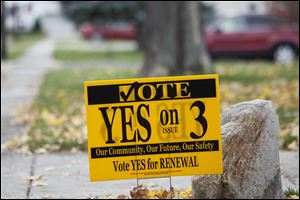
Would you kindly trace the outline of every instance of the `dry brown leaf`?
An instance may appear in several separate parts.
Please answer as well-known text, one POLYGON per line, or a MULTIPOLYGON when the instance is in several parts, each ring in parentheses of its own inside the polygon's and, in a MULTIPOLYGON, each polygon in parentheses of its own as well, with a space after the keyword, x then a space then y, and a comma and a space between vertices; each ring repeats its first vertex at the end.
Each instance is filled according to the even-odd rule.
POLYGON ((42 198, 45 199, 50 199, 51 197, 51 195, 47 194, 42 195, 42 198))
POLYGON ((191 199, 192 197, 192 187, 191 186, 187 188, 179 194, 180 198, 187 199, 191 199))
POLYGON ((154 196, 159 199, 169 199, 174 196, 172 192, 173 190, 171 192, 161 188, 161 189, 157 191, 153 191, 157 193, 154 195, 154 196))
POLYGON ((41 175, 38 175, 34 176, 29 176, 25 177, 25 179, 30 180, 39 180, 43 177, 41 175))
POLYGON ((130 198, 126 195, 122 194, 120 195, 119 195, 115 198, 118 199, 128 199, 130 198))
POLYGON ((139 186, 132 188, 134 189, 130 191, 130 195, 132 199, 146 199, 149 192, 149 191, 146 186, 142 185, 139 185, 139 186))
POLYGON ((35 180, 32 185, 33 187, 40 186, 38 187, 47 186, 49 185, 42 180, 35 180))
POLYGON ((293 142, 289 144, 287 148, 291 150, 295 150, 294 151, 298 150, 299 146, 297 142, 298 141, 293 141, 293 142))
POLYGON ((34 153, 39 154, 48 154, 48 151, 44 148, 40 148, 34 151, 36 152, 34 153))
POLYGON ((97 196, 91 195, 86 195, 86 199, 97 199, 97 196))
MULTIPOLYGON (((74 101, 70 99, 67 90, 59 89, 50 96, 60 101, 60 107, 47 107, 41 110, 37 109, 33 106, 25 105, 18 106, 15 118, 13 122, 17 124, 25 124, 24 133, 25 139, 17 138, 8 145, 1 146, 1 152, 4 149, 16 149, 20 152, 25 154, 34 153, 40 153, 55 152, 63 150, 74 152, 86 149, 87 139, 86 119, 84 99, 82 95, 78 94, 78 100, 74 101), (43 130, 39 127, 37 122, 43 124, 43 130)), ((235 76, 241 74, 249 75, 254 74, 263 74, 270 78, 273 77, 277 79, 258 82, 249 84, 238 81, 224 81, 220 84, 221 104, 222 111, 229 106, 240 102, 260 98, 271 100, 277 111, 284 111, 283 117, 292 118, 299 118, 299 79, 294 79, 290 80, 280 78, 281 66, 272 65, 259 62, 252 64, 237 61, 231 64, 227 67, 226 63, 222 66, 217 68, 219 73, 224 76, 235 76)), ((281 136, 285 136, 289 131, 297 134, 297 143, 299 146, 299 128, 293 132, 293 128, 299 124, 299 120, 296 122, 292 122, 280 127, 282 131, 281 136)), ((289 71, 292 66, 285 66, 289 71)), ((290 147, 294 148, 294 144, 290 147)))

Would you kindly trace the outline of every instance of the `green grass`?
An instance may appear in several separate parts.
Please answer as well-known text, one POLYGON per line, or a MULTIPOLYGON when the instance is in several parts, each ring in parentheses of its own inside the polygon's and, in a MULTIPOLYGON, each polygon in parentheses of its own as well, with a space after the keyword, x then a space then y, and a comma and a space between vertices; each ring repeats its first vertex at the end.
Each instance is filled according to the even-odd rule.
POLYGON ((31 110, 31 121, 29 121, 28 138, 26 142, 30 151, 34 152, 39 149, 45 149, 51 151, 51 148, 58 145, 60 150, 70 150, 74 148, 81 150, 86 150, 87 146, 86 135, 84 91, 84 81, 95 80, 103 80, 127 78, 134 77, 137 72, 130 70, 106 70, 104 71, 100 69, 64 69, 60 70, 54 70, 47 73, 41 86, 39 93, 31 110))
POLYGON ((89 51, 69 50, 60 50, 56 49, 54 53, 54 57, 59 60, 66 61, 74 61, 72 60, 80 61, 99 60, 103 59, 108 60, 112 60, 112 59, 129 61, 142 60, 142 53, 138 51, 125 51, 117 52, 109 51, 111 52, 95 51, 89 51))
POLYGON ((283 149, 288 149, 288 146, 295 141, 297 141, 297 137, 292 135, 288 135, 286 138, 285 136, 282 146, 283 149))
POLYGON ((288 187, 287 190, 284 191, 285 198, 291 197, 293 195, 297 196, 299 200, 299 191, 296 190, 290 187, 288 187))
POLYGON ((217 72, 220 74, 220 81, 230 82, 235 81, 242 83, 248 84, 259 83, 265 81, 271 81, 275 79, 287 79, 285 80, 299 79, 299 60, 297 60, 291 64, 286 65, 284 64, 274 64, 273 62, 265 60, 250 61, 240 60, 218 60, 215 64, 217 72))
POLYGON ((44 78, 44 81, 40 88, 40 92, 37 97, 35 106, 40 110, 46 108, 52 111, 56 112, 60 112, 64 110, 66 105, 60 100, 64 100, 59 97, 58 91, 63 91, 64 94, 68 95, 64 96, 70 100, 75 99, 79 97, 83 97, 83 85, 84 81, 97 80, 104 80, 125 78, 129 78, 135 76, 135 72, 131 70, 113 70, 91 69, 63 69, 61 70, 55 70, 48 72, 44 78))
MULTIPOLYGON (((93 80, 102 80, 126 78, 131 78, 137 76, 137 71, 131 70, 118 70, 106 68, 105 69, 93 68, 77 68, 71 67, 48 72, 45 76, 38 95, 31 111, 33 117, 30 118, 27 144, 32 152, 40 148, 44 148, 50 151, 51 146, 59 145, 60 150, 70 150, 75 147, 81 150, 86 150, 86 126, 85 122, 84 81, 93 80)), ((271 100, 279 116, 281 129, 288 127, 295 124, 295 120, 299 115, 299 93, 297 93, 299 86, 299 66, 298 62, 287 65, 281 65, 266 61, 220 60, 215 63, 217 73, 220 73, 220 81, 221 105, 230 105, 245 101, 256 99, 264 99, 271 100)), ((98 51, 70 51, 56 50, 54 54, 56 58, 65 61, 69 61, 70 66, 78 62, 95 63, 90 60, 98 61, 105 60, 105 65, 109 65, 115 60, 122 60, 126 64, 133 60, 142 59, 142 54, 136 51, 118 52, 112 52, 106 53, 98 51)), ((295 137, 286 137, 283 142, 283 146, 288 146, 291 142, 295 141, 295 137)))
POLYGON ((45 36, 41 33, 35 33, 29 34, 29 33, 27 34, 19 34, 16 38, 11 35, 8 35, 7 46, 7 59, 13 60, 18 58, 31 46, 42 39, 45 36))
POLYGON ((298 113, 299 115, 299 110, 291 108, 288 108, 282 107, 276 110, 279 117, 280 125, 284 126, 290 123, 294 122, 294 121, 297 117, 298 113))
MULTIPOLYGON (((291 84, 299 81, 299 61, 297 60, 290 64, 276 64, 270 61, 264 60, 256 60, 252 61, 242 60, 218 60, 215 64, 217 72, 220 74, 220 84, 228 84, 237 83, 243 86, 244 89, 253 88, 252 90, 246 91, 239 90, 235 91, 235 101, 233 103, 250 100, 250 98, 261 98, 273 101, 274 106, 280 102, 276 101, 284 96, 286 99, 291 98, 296 99, 297 86, 291 84), (284 80, 288 84, 278 84, 284 80), (275 91, 282 91, 282 93, 274 94, 275 91), (274 83, 279 85, 272 86, 274 83), (270 93, 264 95, 264 92, 270 93)), ((291 104, 278 107, 277 112, 279 116, 280 124, 282 127, 292 122, 298 117, 299 110, 297 106, 290 103, 291 104)))
MULTIPOLYGON (((254 99, 263 99, 272 101, 273 105, 276 109, 279 118, 280 128, 282 133, 287 132, 291 132, 294 127, 298 124, 297 120, 299 116, 299 61, 297 60, 290 64, 276 64, 270 61, 264 60, 256 60, 252 61, 240 60, 218 60, 215 64, 217 73, 220 74, 221 96, 221 105, 225 102, 230 105, 245 101, 248 101, 254 99)), ((296 135, 287 134, 281 137, 282 141, 282 149, 290 149, 289 145, 298 140, 296 135)))

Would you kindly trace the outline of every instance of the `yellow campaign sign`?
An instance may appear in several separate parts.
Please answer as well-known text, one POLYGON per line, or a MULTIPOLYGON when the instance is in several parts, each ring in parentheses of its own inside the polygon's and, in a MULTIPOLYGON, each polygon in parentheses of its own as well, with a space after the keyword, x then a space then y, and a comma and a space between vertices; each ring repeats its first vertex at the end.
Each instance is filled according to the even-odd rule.
POLYGON ((222 163, 222 149, 220 125, 220 104, 218 75, 213 75, 203 75, 168 77, 129 79, 120 80, 90 81, 84 82, 85 90, 88 136, 88 149, 91 181, 139 178, 146 178, 208 174, 223 174, 222 163))

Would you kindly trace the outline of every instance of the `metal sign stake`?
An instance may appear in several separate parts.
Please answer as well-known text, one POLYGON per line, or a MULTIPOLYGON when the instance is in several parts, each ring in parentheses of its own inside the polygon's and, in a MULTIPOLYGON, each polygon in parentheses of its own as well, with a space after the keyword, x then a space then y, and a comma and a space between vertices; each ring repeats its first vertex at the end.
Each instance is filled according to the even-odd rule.
POLYGON ((169 176, 169 180, 170 190, 170 199, 172 199, 172 195, 173 191, 172 182, 171 176, 169 176))

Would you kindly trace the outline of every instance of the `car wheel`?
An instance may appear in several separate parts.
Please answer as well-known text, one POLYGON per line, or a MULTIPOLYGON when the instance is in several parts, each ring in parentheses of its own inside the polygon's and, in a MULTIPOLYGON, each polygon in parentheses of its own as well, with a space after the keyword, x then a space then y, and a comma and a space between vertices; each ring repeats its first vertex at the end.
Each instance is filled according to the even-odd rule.
POLYGON ((275 62, 282 63, 289 63, 296 59, 296 54, 295 50, 292 45, 286 44, 281 44, 276 47, 273 53, 273 58, 275 62))

